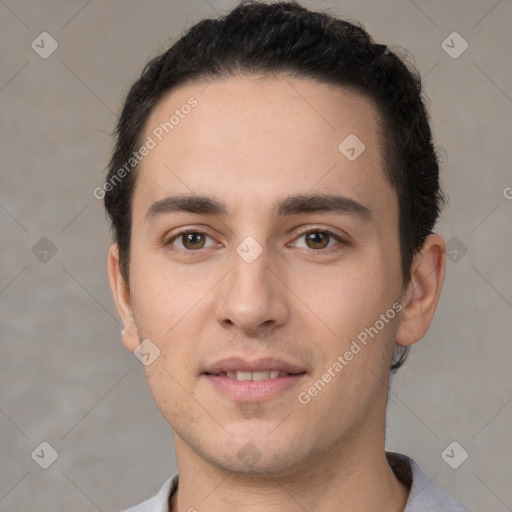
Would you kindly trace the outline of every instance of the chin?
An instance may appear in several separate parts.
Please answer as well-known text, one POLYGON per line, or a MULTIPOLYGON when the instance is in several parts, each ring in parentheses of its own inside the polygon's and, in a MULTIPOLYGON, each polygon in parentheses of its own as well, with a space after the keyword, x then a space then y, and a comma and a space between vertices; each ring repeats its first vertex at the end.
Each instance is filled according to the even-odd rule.
POLYGON ((264 475, 277 477, 291 474, 298 471, 303 467, 307 466, 313 457, 305 443, 306 439, 302 439, 299 435, 288 432, 283 428, 282 432, 271 431, 276 428, 275 422, 270 429, 268 422, 263 429, 240 428, 233 431, 228 429, 234 437, 227 435, 223 441, 212 446, 204 447, 208 451, 201 454, 202 458, 207 459, 210 463, 227 471, 242 474, 264 475))

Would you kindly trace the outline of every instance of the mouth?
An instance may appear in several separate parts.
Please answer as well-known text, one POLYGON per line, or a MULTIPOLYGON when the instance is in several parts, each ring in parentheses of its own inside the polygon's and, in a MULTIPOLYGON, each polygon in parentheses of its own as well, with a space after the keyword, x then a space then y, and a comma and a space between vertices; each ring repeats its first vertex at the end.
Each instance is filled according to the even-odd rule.
POLYGON ((277 396, 294 387, 308 374, 303 368, 279 359, 268 358, 249 361, 239 358, 231 358, 222 360, 210 366, 202 374, 217 392, 237 402, 261 402, 277 396))
POLYGON ((234 371, 222 372, 218 374, 209 374, 211 375, 215 375, 232 379, 239 381, 250 381, 257 382, 275 379, 279 377, 285 377, 291 375, 297 375, 277 370, 272 370, 270 371, 256 371, 252 372, 244 371, 234 371))

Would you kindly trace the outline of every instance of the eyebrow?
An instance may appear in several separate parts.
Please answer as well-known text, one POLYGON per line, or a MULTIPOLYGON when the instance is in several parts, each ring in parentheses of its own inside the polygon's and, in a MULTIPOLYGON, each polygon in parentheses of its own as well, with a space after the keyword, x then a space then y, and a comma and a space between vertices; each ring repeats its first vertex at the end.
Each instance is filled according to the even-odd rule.
MULTIPOLYGON (((331 213, 355 215, 364 219, 371 218, 371 212, 367 207, 352 199, 344 196, 327 194, 301 194, 297 195, 291 195, 275 203, 272 210, 273 215, 281 218, 306 213, 331 213)), ((225 216, 228 212, 226 204, 220 200, 207 196, 188 194, 189 195, 169 196, 151 204, 146 213, 145 220, 150 221, 161 215, 178 212, 184 212, 202 215, 225 216)))
POLYGON ((274 206, 273 211, 274 215, 278 217, 284 217, 304 213, 326 213, 351 214, 365 218, 369 218, 372 214, 367 207, 352 199, 344 196, 327 194, 303 194, 299 195, 292 195, 279 202, 274 206))

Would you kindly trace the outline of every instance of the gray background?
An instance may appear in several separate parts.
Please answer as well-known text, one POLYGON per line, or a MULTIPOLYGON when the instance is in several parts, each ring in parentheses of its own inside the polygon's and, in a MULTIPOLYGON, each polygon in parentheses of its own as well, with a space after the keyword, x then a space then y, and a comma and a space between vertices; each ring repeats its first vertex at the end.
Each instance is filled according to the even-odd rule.
MULTIPOLYGON (((115 511, 150 497, 176 468, 170 430, 155 408, 148 393, 139 361, 121 345, 120 326, 107 283, 106 262, 109 234, 101 203, 92 196, 93 189, 102 183, 112 141, 108 136, 127 89, 146 61, 200 18, 224 12, 238 3, 232 0, 124 1, 77 0, 40 2, 0 0, 1 81, 0 294, 1 353, 0 364, 0 511, 115 511), (60 46, 45 60, 30 47, 43 30, 49 32, 60 46), (45 440, 59 453, 56 461, 45 471, 33 459, 49 461, 50 451, 35 450, 45 440)), ((511 0, 395 1, 329 0, 303 3, 361 21, 378 41, 410 50, 422 74, 431 105, 433 130, 442 154, 442 180, 451 200, 438 229, 449 242, 451 257, 440 307, 428 336, 416 346, 406 367, 394 379, 389 408, 388 448, 409 454, 418 461, 428 476, 475 510, 500 512, 512 509, 510 424, 512 419, 510 364, 512 316, 511 248, 512 180, 511 166, 512 74, 510 66, 512 7, 511 0), (455 440, 470 454, 458 469, 452 469, 440 455, 455 440), (470 44, 467 50, 454 60, 440 44, 455 30, 470 44)), ((455 448, 452 461, 461 457, 461 448, 455 448)), ((459 50, 459 41, 447 42, 459 50)))

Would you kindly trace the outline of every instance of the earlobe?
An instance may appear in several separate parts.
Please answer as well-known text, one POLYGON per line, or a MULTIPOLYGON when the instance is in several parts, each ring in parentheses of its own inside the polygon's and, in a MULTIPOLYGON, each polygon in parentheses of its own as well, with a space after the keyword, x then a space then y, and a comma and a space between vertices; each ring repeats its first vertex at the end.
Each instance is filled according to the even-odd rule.
POLYGON ((440 296, 444 279, 446 263, 446 251, 444 241, 440 235, 432 234, 427 237, 421 251, 415 256, 411 271, 411 278, 403 302, 403 310, 396 340, 399 345, 409 346, 424 337, 432 321, 440 296))
POLYGON ((112 244, 109 251, 108 258, 108 273, 110 286, 123 327, 121 335, 124 345, 131 351, 135 350, 139 343, 137 330, 134 320, 129 288, 122 274, 120 264, 118 244, 112 244))

